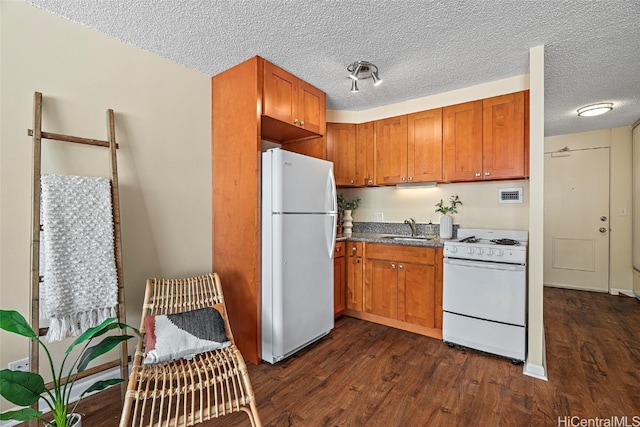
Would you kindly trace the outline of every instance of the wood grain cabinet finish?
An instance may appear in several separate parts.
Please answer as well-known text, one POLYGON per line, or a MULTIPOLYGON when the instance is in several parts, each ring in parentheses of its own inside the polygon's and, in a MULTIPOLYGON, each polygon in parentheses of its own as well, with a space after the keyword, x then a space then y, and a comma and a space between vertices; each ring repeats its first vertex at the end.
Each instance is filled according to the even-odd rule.
POLYGON ((286 71, 267 61, 264 61, 263 115, 307 130, 319 135, 324 135, 325 128, 326 98, 323 92, 286 71))
POLYGON ((444 181, 472 181, 525 178, 528 174, 527 164, 528 160, 528 114, 527 101, 528 90, 447 107, 443 111, 444 171, 444 181))
POLYGON ((482 100, 444 107, 443 114, 444 173, 444 181, 471 181, 483 179, 482 168, 482 117, 483 113, 482 100))
POLYGON ((356 124, 334 123, 327 123, 326 137, 327 143, 327 158, 334 163, 334 173, 337 186, 357 186, 357 165, 358 161, 357 140, 356 134, 357 128, 356 124))
POLYGON ((359 186, 371 186, 375 185, 375 156, 374 143, 375 127, 374 122, 367 122, 363 123, 357 124, 356 132, 357 146, 357 165, 356 172, 357 182, 359 186))
POLYGON ((442 171, 443 165, 442 119, 442 108, 430 110, 407 115, 407 126, 408 130, 407 139, 407 178, 409 182, 417 182, 442 181, 443 175, 442 171))
POLYGON ((336 179, 336 185, 344 187, 369 186, 374 185, 374 121, 359 124, 335 123, 327 123, 326 133, 327 149, 327 159, 334 163, 334 171, 336 179))
POLYGON ((407 166, 407 116, 403 115, 375 121, 375 183, 379 185, 393 185, 401 183, 405 183, 408 181, 407 166))
POLYGON ((521 178, 525 175, 525 96, 524 91, 486 99, 483 100, 483 179, 498 179, 521 178))
POLYGON ((346 304, 348 309, 359 311, 363 311, 364 264, 363 259, 363 254, 364 242, 348 242, 347 247, 347 300, 346 304))
POLYGON ((345 287, 346 273, 346 268, 347 266, 345 254, 345 242, 337 242, 334 251, 334 316, 338 316, 341 315, 346 307, 346 291, 345 287))
POLYGON ((409 247, 393 245, 375 244, 368 244, 367 249, 367 256, 365 266, 365 286, 364 290, 365 304, 364 311, 373 314, 428 328, 434 328, 436 321, 436 268, 435 264, 436 254, 436 249, 423 247, 409 247))

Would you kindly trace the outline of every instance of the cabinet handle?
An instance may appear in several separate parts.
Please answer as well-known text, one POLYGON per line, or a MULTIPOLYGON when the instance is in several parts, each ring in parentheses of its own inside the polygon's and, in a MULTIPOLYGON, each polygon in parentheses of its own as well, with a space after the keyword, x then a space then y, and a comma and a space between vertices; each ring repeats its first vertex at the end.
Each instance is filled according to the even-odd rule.
POLYGON ((480 177, 481 175, 481 173, 477 172, 475 173, 475 177, 480 177))
POLYGON ((401 178, 402 181, 406 181, 406 179, 404 176, 402 177, 401 178))
POLYGON ((399 266, 399 269, 403 269, 404 267, 401 263, 399 266))
POLYGON ((410 175, 409 177, 409 181, 412 181, 412 177, 410 175))
POLYGON ((355 180, 351 180, 350 183, 353 184, 355 183, 355 180))
POLYGON ((485 172, 485 176, 490 176, 490 172, 485 172))
POLYGON ((300 126, 304 126, 304 121, 301 121, 300 124, 300 126))
POLYGON ((397 268, 396 267, 396 266, 393 262, 391 265, 392 270, 393 269, 397 268))
POLYGON ((356 263, 359 264, 361 263, 361 260, 359 259, 357 259, 356 263))
POLYGON ((352 248, 352 251, 356 251, 357 249, 354 245, 352 248))
POLYGON ((372 180, 370 179, 366 180, 368 181, 368 184, 372 184, 372 180))
POLYGON ((293 122, 295 124, 299 123, 298 122, 298 120, 296 117, 293 122))

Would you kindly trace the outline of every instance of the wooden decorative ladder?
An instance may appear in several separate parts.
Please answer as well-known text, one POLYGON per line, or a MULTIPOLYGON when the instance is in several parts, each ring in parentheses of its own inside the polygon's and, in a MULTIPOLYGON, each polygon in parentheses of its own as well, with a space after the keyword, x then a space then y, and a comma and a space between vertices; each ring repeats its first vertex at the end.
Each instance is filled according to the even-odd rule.
MULTIPOLYGON (((46 329, 42 330, 40 326, 39 306, 40 298, 39 291, 41 278, 40 273, 40 234, 41 230, 40 219, 41 189, 41 144, 43 139, 91 145, 109 148, 112 208, 114 231, 115 264, 117 273, 118 301, 117 315, 119 322, 125 323, 126 314, 123 273, 119 194, 116 151, 119 146, 116 142, 114 112, 111 108, 107 110, 107 128, 108 140, 98 140, 42 131, 42 93, 34 92, 34 101, 33 129, 28 129, 28 135, 32 136, 33 144, 32 218, 31 229, 31 314, 30 318, 31 326, 41 336, 46 333, 46 329)), ((128 374, 128 356, 127 341, 121 342, 120 360, 106 363, 84 371, 77 378, 82 378, 120 365, 120 376, 125 379, 121 387, 121 391, 123 402, 126 391, 128 374)), ((39 364, 39 348, 35 340, 31 340, 29 362, 31 371, 37 373, 39 364)), ((38 425, 32 421, 32 426, 38 425)))

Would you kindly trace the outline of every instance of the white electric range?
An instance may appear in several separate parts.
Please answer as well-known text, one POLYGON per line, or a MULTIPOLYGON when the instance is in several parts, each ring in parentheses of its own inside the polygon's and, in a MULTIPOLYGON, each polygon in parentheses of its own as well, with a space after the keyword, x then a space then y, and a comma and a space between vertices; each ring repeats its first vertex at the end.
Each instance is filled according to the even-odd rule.
POLYGON ((507 357, 516 362, 525 360, 526 354, 527 274, 527 254, 528 232, 520 230, 458 229, 456 240, 445 241, 444 248, 443 308, 443 340, 451 345, 455 344, 507 357))

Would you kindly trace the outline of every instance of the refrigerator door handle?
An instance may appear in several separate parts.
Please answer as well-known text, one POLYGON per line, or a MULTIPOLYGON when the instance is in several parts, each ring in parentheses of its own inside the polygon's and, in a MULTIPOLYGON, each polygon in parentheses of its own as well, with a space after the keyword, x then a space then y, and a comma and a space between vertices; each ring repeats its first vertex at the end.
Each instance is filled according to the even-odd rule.
POLYGON ((333 168, 330 168, 329 171, 327 186, 327 190, 324 197, 329 197, 328 203, 325 204, 325 206, 329 207, 328 212, 331 213, 337 213, 337 195, 335 178, 333 172, 333 168))
POLYGON ((327 242, 327 246, 329 250, 328 254, 330 259, 332 259, 334 253, 337 234, 337 214, 329 214, 327 220, 325 224, 330 226, 332 231, 327 230, 326 236, 331 238, 331 240, 327 242))

